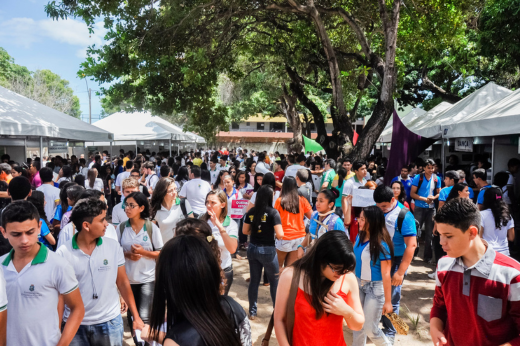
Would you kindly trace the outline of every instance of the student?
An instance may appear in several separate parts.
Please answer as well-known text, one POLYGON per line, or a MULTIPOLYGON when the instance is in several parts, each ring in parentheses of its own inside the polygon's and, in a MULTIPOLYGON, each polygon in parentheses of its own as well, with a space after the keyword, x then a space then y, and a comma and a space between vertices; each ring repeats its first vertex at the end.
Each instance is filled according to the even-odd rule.
POLYGON ((448 196, 454 185, 458 183, 460 179, 459 175, 457 171, 447 171, 445 174, 444 180, 445 188, 442 189, 439 194, 439 208, 441 208, 444 204, 446 201, 448 196))
POLYGON ((473 178, 473 181, 477 187, 481 190, 480 191, 477 198, 477 204, 479 208, 479 210, 483 210, 484 194, 485 190, 493 186, 487 183, 487 174, 485 170, 480 168, 475 170, 474 170, 472 174, 473 178))
POLYGON ((408 165, 404 165, 401 169, 401 171, 400 175, 392 179, 391 183, 398 181, 402 183, 404 187, 404 190, 406 194, 406 198, 407 202, 411 203, 411 196, 410 196, 413 180, 409 175, 409 169, 408 165))
POLYGON ((155 171, 155 165, 153 162, 147 161, 149 162, 145 162, 143 166, 145 171, 146 177, 145 183, 149 194, 151 195, 152 194, 159 179, 155 171))
POLYGON ((257 313, 257 309, 258 287, 259 286, 263 268, 270 284, 270 292, 273 305, 275 303, 279 269, 277 254, 275 246, 275 238, 282 239, 284 234, 279 213, 272 207, 272 203, 274 191, 270 185, 263 185, 258 192, 258 201, 253 208, 248 211, 245 217, 243 228, 244 235, 251 235, 251 240, 247 251, 247 255, 251 276, 248 292, 249 306, 249 316, 250 320, 255 320, 257 313))
POLYGON ((256 172, 265 174, 269 172, 270 172, 269 166, 266 162, 268 159, 264 153, 259 153, 258 157, 258 161, 255 170, 256 172))
POLYGON ((349 228, 349 238, 355 240, 358 233, 358 225, 357 218, 360 212, 359 208, 352 207, 351 203, 352 203, 353 190, 366 185, 367 181, 365 177, 367 172, 366 164, 361 161, 357 161, 352 165, 355 175, 343 184, 342 197, 342 207, 344 219, 344 226, 349 228))
POLYGON ((280 197, 276 201, 274 207, 280 214, 284 235, 283 239, 277 239, 275 242, 279 264, 279 271, 282 272, 283 266, 287 267, 297 260, 298 253, 298 249, 305 237, 306 233, 305 234, 304 216, 310 219, 312 212, 312 208, 306 198, 298 194, 296 179, 292 176, 286 176, 283 183, 280 197))
POLYGON ((324 169, 325 171, 323 172, 320 184, 321 185, 320 190, 328 189, 328 188, 332 187, 332 184, 336 175, 335 168, 336 168, 336 164, 334 160, 332 159, 326 159, 324 163, 324 169))
POLYGON ((177 195, 177 189, 174 178, 161 178, 157 184, 152 196, 150 204, 151 208, 151 215, 150 219, 159 227, 164 244, 165 243, 175 236, 175 230, 178 222, 188 217, 193 218, 193 212, 189 203, 187 200, 181 200, 177 195))
POLYGON ((102 179, 98 178, 98 170, 95 168, 89 169, 86 182, 85 183, 85 188, 88 189, 94 189, 103 192, 104 188, 104 184, 102 179))
POLYGON ((13 202, 3 210, 2 215, 3 228, 2 232, 14 249, 0 258, 1 265, 6 282, 7 297, 9 304, 9 314, 7 322, 7 345, 69 345, 77 331, 84 315, 84 307, 73 268, 56 254, 38 242, 41 225, 40 218, 37 209, 29 202, 22 200, 13 202), (58 304, 61 295, 70 309, 70 315, 62 331, 60 331, 58 304))
POLYGON ((65 213, 72 210, 72 207, 68 203, 67 189, 72 186, 77 186, 77 184, 72 182, 65 182, 60 189, 60 202, 56 208, 53 218, 52 222, 52 226, 54 231, 54 234, 58 234, 62 227, 61 226, 62 219, 65 213))
POLYGON ((287 162, 285 161, 277 161, 275 164, 276 168, 274 173, 276 180, 276 191, 281 191, 282 182, 285 174, 285 170, 287 166, 287 162))
POLYGON ((124 163, 124 164, 126 171, 119 174, 118 173, 115 184, 115 188, 119 196, 122 194, 122 182, 129 177, 130 177, 132 171, 134 167, 134 163, 131 161, 129 159, 128 156, 124 158, 127 159, 124 163))
POLYGON ((470 199, 457 198, 447 202, 439 211, 435 218, 443 249, 447 252, 447 256, 440 259, 437 266, 436 285, 432 309, 430 315, 430 333, 434 345, 479 345, 483 346, 500 345, 513 345, 518 344, 520 324, 518 317, 520 289, 520 263, 496 251, 478 236, 482 218, 478 208, 470 199))
POLYGON ((316 164, 313 161, 310 166, 311 168, 311 174, 313 187, 312 201, 312 205, 314 205, 315 206, 317 195, 319 192, 321 187, 320 182, 321 182, 321 178, 318 174, 312 173, 316 171, 321 169, 320 165, 316 164))
POLYGON ((58 178, 55 184, 55 186, 57 185, 59 186, 62 181, 66 181, 71 182, 72 180, 72 170, 70 166, 64 166, 59 169, 58 178))
MULTIPOLYGON (((117 230, 120 234, 120 243, 123 249, 125 258, 125 267, 126 271, 136 303, 139 315, 144 323, 149 323, 149 311, 153 295, 155 278, 156 260, 163 245, 160 229, 148 220, 150 213, 149 200, 140 192, 133 192, 125 198, 125 211, 128 217, 127 221, 120 224, 117 230)), ((133 325, 131 312, 128 312, 128 321, 130 328, 133 325)))
POLYGON ((218 241, 221 252, 221 267, 224 272, 226 280, 225 285, 224 295, 228 295, 229 290, 233 280, 233 270, 231 254, 236 252, 238 240, 238 226, 236 222, 228 216, 228 206, 226 194, 222 191, 216 191, 212 190, 207 194, 205 203, 207 212, 201 217, 202 220, 207 222, 212 229, 213 235, 218 241))
POLYGON ((414 213, 415 217, 419 223, 419 230, 425 224, 425 243, 424 256, 423 260, 427 262, 431 261, 433 252, 432 246, 433 230, 433 218, 435 214, 435 201, 439 196, 439 192, 441 185, 440 179, 433 173, 435 163, 431 158, 425 161, 424 172, 416 176, 413 181, 411 191, 411 196, 415 201, 415 206, 414 213))
POLYGON ((216 158, 212 158, 210 161, 209 166, 210 164, 210 168, 209 170, 211 178, 211 185, 213 185, 216 181, 219 174, 219 170, 217 167, 218 163, 218 159, 216 158))
POLYGON ((153 299, 150 328, 145 328, 144 334, 146 338, 161 343, 165 346, 184 345, 196 346, 215 345, 238 346, 252 346, 251 328, 243 308, 231 298, 220 294, 221 281, 219 264, 207 241, 196 236, 181 235, 168 242, 159 257, 157 267, 157 285, 163 289, 158 289, 153 299), (167 333, 161 332, 164 325, 167 333), (182 285, 176 284, 182 281, 182 285))
POLYGON ((8 304, 6 288, 6 284, 3 272, 4 271, 0 270, 0 346, 6 346, 7 321, 7 306, 8 304))
MULTIPOLYGON (((465 178, 466 178, 466 173, 462 170, 457 170, 457 172, 459 175, 459 183, 462 183, 468 185, 468 184, 465 178)), ((469 191, 469 198, 473 200, 474 198, 474 192, 472 188, 469 188, 468 193, 469 191)))
MULTIPOLYGON (((394 249, 394 256, 391 267, 392 287, 392 300, 393 310, 397 315, 399 313, 402 285, 408 269, 414 256, 414 253, 417 246, 417 231, 414 215, 409 211, 406 210, 402 204, 398 202, 394 196, 392 189, 386 186, 378 186, 374 192, 374 200, 385 215, 386 228, 392 240, 394 249)), ((383 331, 392 345, 394 342, 396 331, 389 319, 384 316, 382 318, 384 329, 383 331)))
POLYGON ((343 185, 346 181, 347 177, 347 172, 345 168, 341 167, 338 170, 336 175, 337 179, 333 180, 332 187, 337 189, 340 193, 338 197, 335 202, 335 213, 342 218, 343 216, 342 201, 342 197, 343 185))
POLYGON ((48 223, 53 219, 54 211, 58 204, 60 199, 60 190, 54 186, 52 179, 53 177, 53 173, 51 169, 47 167, 43 167, 40 171, 40 176, 42 183, 35 191, 40 191, 44 193, 46 203, 44 208, 48 223))
POLYGON ((242 193, 244 199, 248 199, 249 200, 253 194, 253 186, 250 185, 247 181, 246 172, 242 171, 238 171, 235 178, 235 188, 242 193))
POLYGON ((140 185, 137 179, 130 177, 131 178, 124 179, 121 184, 122 194, 122 201, 114 206, 112 213, 112 224, 117 227, 119 224, 128 220, 128 218, 125 212, 124 205, 124 200, 130 193, 135 192, 139 192, 140 185))
POLYGON ((359 225, 360 231, 354 246, 354 251, 356 258, 356 267, 355 272, 358 284, 360 299, 364 314, 365 322, 361 330, 353 332, 353 346, 365 346, 367 335, 375 345, 391 345, 391 342, 379 327, 381 316, 393 311, 392 300, 391 271, 393 252, 392 240, 385 226, 385 218, 383 212, 376 206, 370 206, 363 209, 359 218, 359 225))
MULTIPOLYGON (((81 196, 85 190, 82 186, 76 185, 71 186, 67 187, 66 191, 67 197, 67 202, 69 206, 69 210, 63 214, 60 226, 62 230, 70 221, 70 217, 72 210, 72 209, 77 202, 81 197, 81 196)), ((100 193, 102 193, 101 190, 100 193)), ((99 190, 94 190, 97 191, 99 190)))
POLYGON ((183 166, 179 168, 178 173, 175 177, 175 179, 178 191, 180 191, 186 182, 187 183, 190 179, 190 173, 187 166, 183 166))
POLYGON ((50 225, 47 219, 44 208, 45 202, 45 198, 44 194, 40 191, 33 191, 31 195, 26 199, 35 206, 40 216, 41 226, 41 231, 39 237, 39 241, 44 245, 51 250, 53 250, 53 246, 57 243, 50 231, 50 225))
POLYGON ((286 168, 284 178, 283 177, 284 181, 286 177, 295 177, 298 170, 301 169, 306 169, 305 165, 306 161, 306 156, 302 153, 300 153, 295 160, 296 160, 297 164, 293 164, 295 162, 290 162, 292 163, 291 165, 286 168))
POLYGON ((515 235, 514 222, 507 205, 503 200, 502 195, 502 191, 498 188, 491 187, 485 190, 484 196, 483 209, 480 213, 482 220, 482 225, 479 233, 480 237, 484 240, 496 251, 510 257, 508 241, 514 241, 515 235))
MULTIPOLYGON (((234 187, 233 177, 230 175, 224 175, 222 179, 223 179, 224 186, 225 186, 223 190, 226 195, 227 199, 228 207, 228 216, 233 217, 231 216, 231 212, 232 204, 233 200, 242 200, 243 198, 242 193, 234 187)), ((233 218, 237 223, 240 227, 242 221, 242 217, 238 218, 233 218)))
POLYGON ((301 169, 297 171, 295 179, 298 187, 298 194, 306 198, 310 205, 313 206, 312 201, 312 196, 313 186, 311 182, 309 182, 310 171, 307 169, 301 169))
MULTIPOLYGON (((134 317, 133 329, 142 329, 144 325, 138 314, 133 295, 125 270, 125 261, 122 248, 116 240, 105 237, 105 231, 107 226, 106 215, 107 208, 106 203, 96 198, 81 199, 74 207, 71 216, 71 220, 78 232, 56 251, 61 256, 73 267, 85 307, 85 315, 77 332, 70 345, 74 346, 93 345, 104 345, 111 346, 122 345, 124 331, 119 298, 120 293, 134 317)), ((70 315, 70 308, 66 304, 63 318, 65 326, 70 315)))
POLYGON ((225 175, 229 175, 228 171, 224 169, 223 169, 219 171, 216 182, 212 186, 214 190, 224 190, 225 187, 224 186, 223 178, 225 175))
POLYGON ((200 179, 201 171, 199 167, 196 166, 191 169, 190 180, 183 185, 181 190, 179 193, 179 198, 186 198, 190 205, 196 218, 205 213, 206 209, 205 207, 206 197, 208 193, 212 190, 210 185, 207 182, 200 179))
POLYGON ((448 201, 454 198, 467 198, 471 199, 470 196, 470 191, 473 191, 472 190, 467 184, 463 183, 458 183, 453 186, 446 200, 447 201, 448 201))
POLYGON ((404 186, 402 182, 398 181, 395 181, 391 183, 391 188, 397 201, 402 204, 405 208, 410 209, 410 207, 406 199, 407 199, 404 186))
POLYGON ((360 302, 358 285, 354 273, 356 263, 352 245, 344 232, 330 231, 319 238, 305 256, 283 271, 279 279, 277 295, 277 302, 274 313, 274 327, 277 340, 280 346, 324 345, 331 346, 346 346, 343 331, 344 321, 351 330, 360 330, 364 322, 363 309, 360 302), (290 292, 296 289, 295 301, 289 301, 290 292), (295 311, 288 311, 288 307, 292 307, 295 311))

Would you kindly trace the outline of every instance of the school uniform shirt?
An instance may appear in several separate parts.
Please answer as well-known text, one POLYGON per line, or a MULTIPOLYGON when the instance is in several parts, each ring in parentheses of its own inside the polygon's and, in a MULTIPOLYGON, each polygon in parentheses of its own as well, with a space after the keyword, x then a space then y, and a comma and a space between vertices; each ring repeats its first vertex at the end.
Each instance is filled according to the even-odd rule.
POLYGON ((40 220, 42 224, 40 231, 40 235, 38 236, 39 240, 43 245, 52 250, 52 246, 50 244, 45 238, 46 235, 50 234, 50 230, 45 220, 41 218, 40 219, 40 220))
POLYGON ((243 195, 244 195, 250 191, 250 192, 254 190, 253 186, 252 186, 248 183, 246 183, 244 187, 239 189, 240 193, 243 195))
POLYGON ((266 174, 267 173, 271 172, 268 166, 269 165, 264 162, 258 162, 255 168, 255 172, 260 173, 266 174))
MULTIPOLYGON (((132 228, 129 221, 127 221, 120 242, 124 252, 131 252, 131 246, 135 244, 141 245, 146 251, 157 251, 161 250, 163 246, 163 242, 160 230, 156 225, 152 223, 152 239, 149 239, 148 233, 146 230, 146 223, 137 235, 132 228)), ((138 284, 151 282, 155 281, 155 273, 156 261, 153 259, 147 258, 143 256, 140 260, 134 261, 125 258, 125 268, 130 284, 138 284)))
POLYGON ((7 310, 8 298, 7 300, 6 282, 4 277, 3 270, 0 270, 0 312, 6 311, 7 310))
POLYGON ((512 217, 508 222, 506 226, 502 226, 496 229, 495 220, 491 209, 487 209, 480 212, 481 216, 481 224, 484 229, 482 236, 494 250, 508 256, 510 255, 508 241, 507 237, 507 233, 509 229, 514 228, 514 221, 512 217))
MULTIPOLYGON (((58 204, 57 208, 56 206, 56 210, 53 217, 54 220, 59 221, 61 222, 62 216, 63 218, 62 212, 62 208, 61 204, 58 204)), ((72 210, 72 207, 68 205, 67 212, 72 210)), ((63 214, 65 214, 64 212, 63 214)))
POLYGON ((382 242, 382 249, 375 264, 372 260, 370 249, 370 241, 361 242, 358 235, 354 247, 354 252, 356 259, 355 276, 362 280, 373 281, 382 281, 381 265, 381 261, 387 261, 391 260, 390 250, 386 242, 382 242))
MULTIPOLYGON (((212 230, 213 236, 218 242, 219 247, 221 252, 221 268, 226 269, 232 265, 232 260, 230 252, 226 248, 221 234, 218 228, 212 224, 213 223, 208 219, 208 223, 212 230)), ((236 222, 228 216, 227 216, 222 224, 228 235, 232 238, 238 239, 238 226, 236 222)))
POLYGON ((484 202, 484 194, 487 189, 492 187, 492 185, 487 185, 482 188, 481 188, 477 198, 477 204, 483 204, 484 202))
POLYGON ((234 188, 233 189, 231 196, 228 196, 225 188, 224 191, 226 193, 227 199, 227 204, 228 216, 231 216, 231 212, 232 202, 234 200, 239 200, 243 199, 243 197, 242 193, 234 188))
MULTIPOLYGON (((280 197, 281 191, 275 191, 273 199, 273 208, 275 204, 277 199, 280 197)), ((256 198, 257 192, 254 192, 250 200, 250 202, 254 205, 256 201, 256 198)))
POLYGON ((44 207, 44 212, 45 210, 46 217, 49 222, 53 219, 54 213, 56 206, 56 202, 59 202, 60 198, 60 189, 52 185, 47 184, 43 184, 36 189, 36 190, 44 193, 44 198, 46 203, 44 207))
MULTIPOLYGON (((185 218, 180 205, 180 198, 177 198, 175 202, 170 209, 168 209, 162 205, 160 210, 158 210, 155 216, 155 220, 158 224, 161 234, 163 242, 164 243, 171 239, 175 236, 175 230, 177 223, 185 218)), ((193 213, 192 209, 188 201, 186 199, 185 204, 187 215, 188 216, 193 213)))
POLYGON ((207 194, 212 190, 209 183, 200 179, 201 178, 197 178, 189 181, 184 184, 179 194, 181 198, 185 197, 189 202, 194 213, 198 214, 202 214, 206 211, 205 202, 207 194))
POLYGON ((344 196, 348 196, 352 194, 354 189, 358 189, 359 187, 364 186, 367 182, 367 181, 364 177, 360 182, 354 174, 354 176, 343 183, 343 188, 342 195, 344 196))
MULTIPOLYGON (((77 232, 73 237, 57 250, 57 254, 65 259, 73 267, 76 278, 78 282, 85 310, 85 315, 80 325, 91 325, 104 323, 113 319, 121 314, 118 290, 116 284, 118 268, 125 265, 125 260, 122 248, 117 241, 104 237, 98 239, 95 248, 90 256, 84 253, 77 245, 77 232)), ((66 323, 70 315, 70 310, 66 304, 63 319, 66 323)))
POLYGON ((454 186, 449 186, 451 187, 446 187, 441 190, 439 194, 439 201, 443 201, 446 202, 447 198, 453 187, 454 186))
POLYGON ((469 268, 465 266, 461 258, 443 257, 438 261, 436 273, 436 286, 430 318, 437 317, 444 323, 444 334, 447 340, 447 345, 468 345, 491 346, 500 345, 509 342, 513 345, 519 345, 520 315, 520 263, 494 250, 491 246, 487 246, 486 252, 478 262, 469 268))
POLYGON ((219 173, 219 169, 217 167, 213 170, 209 169, 210 174, 211 184, 213 185, 216 181, 218 177, 219 173))
POLYGON ((92 187, 90 186, 90 182, 87 178, 87 180, 85 180, 84 186, 86 190, 90 190, 91 189, 103 192, 104 188, 104 184, 102 179, 98 178, 96 178, 94 182, 94 186, 92 187))
MULTIPOLYGON (((423 175, 423 181, 421 186, 417 193, 419 196, 427 198, 429 196, 434 195, 434 191, 441 188, 441 181, 439 177, 437 177, 437 184, 435 184, 434 179, 434 175, 433 173, 429 180, 423 175)), ((433 203, 429 204, 423 201, 419 200, 415 200, 416 207, 427 208, 434 208, 435 204, 433 203)), ((418 186, 420 179, 421 175, 419 174, 413 178, 412 186, 418 186)))
POLYGON ((112 224, 117 226, 119 224, 128 220, 128 217, 124 209, 124 200, 114 206, 112 212, 112 224))
POLYGON ((124 180, 130 177, 131 173, 132 172, 125 171, 117 175, 115 185, 116 187, 120 187, 120 191, 122 192, 122 184, 123 180, 124 180))
POLYGON ((60 256, 40 244, 40 249, 34 259, 18 273, 12 262, 13 250, 0 258, 0 262, 6 282, 7 297, 9 304, 9 315, 7 321, 7 345, 31 345, 56 346, 61 336, 60 324, 57 306, 60 295, 66 295, 78 288, 78 282, 75 276, 73 268, 60 256))
POLYGON ((321 187, 320 182, 321 182, 321 178, 318 175, 312 174, 313 190, 312 197, 317 197, 317 192, 315 191, 319 191, 321 187))
MULTIPOLYGON (((61 230, 59 234, 57 245, 57 249, 69 242, 77 232, 77 230, 72 222, 70 222, 63 228, 61 230)), ((108 224, 106 228, 104 238, 109 238, 119 242, 119 235, 115 228, 112 224, 108 224)))
POLYGON ((329 170, 323 173, 320 184, 320 189, 326 181, 327 183, 327 189, 329 189, 331 187, 334 180, 335 175, 336 177, 336 173, 333 169, 329 169, 329 170))
MULTIPOLYGON (((329 231, 328 226, 329 221, 331 217, 336 214, 329 214, 325 219, 321 221, 326 227, 318 224, 319 217, 317 212, 314 212, 311 218, 309 226, 309 232, 313 239, 317 239, 324 234, 329 231)), ((343 221, 339 216, 334 224, 333 230, 337 230, 345 232, 345 229, 343 221)))
POLYGON ((396 231, 398 227, 398 217, 401 210, 404 206, 398 202, 394 208, 389 212, 385 214, 385 222, 387 230, 391 237, 394 245, 394 256, 396 257, 403 256, 404 252, 406 248, 406 244, 404 240, 405 237, 409 237, 416 236, 417 234, 415 219, 412 213, 410 212, 407 213, 403 221, 402 228, 400 231, 396 231))
MULTIPOLYGON (((286 168, 284 177, 282 180, 282 181, 287 177, 289 176, 296 177, 296 174, 299 169, 307 169, 307 167, 299 165, 291 165, 286 168)), ((256 172, 256 169, 255 170, 256 172)))
POLYGON ((145 178, 146 185, 148 188, 155 189, 155 187, 159 180, 159 178, 156 173, 152 173, 145 178))

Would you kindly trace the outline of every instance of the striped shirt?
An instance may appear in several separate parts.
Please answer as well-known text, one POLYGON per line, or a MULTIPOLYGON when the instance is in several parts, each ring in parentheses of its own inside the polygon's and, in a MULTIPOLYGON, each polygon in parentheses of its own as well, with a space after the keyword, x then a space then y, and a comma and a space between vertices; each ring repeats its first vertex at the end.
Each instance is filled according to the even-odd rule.
POLYGON ((483 346, 500 345, 509 341, 512 345, 520 345, 520 263, 502 254, 495 251, 483 241, 487 247, 485 254, 478 262, 471 267, 467 268, 461 258, 444 257, 439 260, 437 268, 435 293, 430 318, 436 317, 442 320, 445 326, 444 333, 448 341, 447 345, 478 345, 483 346))

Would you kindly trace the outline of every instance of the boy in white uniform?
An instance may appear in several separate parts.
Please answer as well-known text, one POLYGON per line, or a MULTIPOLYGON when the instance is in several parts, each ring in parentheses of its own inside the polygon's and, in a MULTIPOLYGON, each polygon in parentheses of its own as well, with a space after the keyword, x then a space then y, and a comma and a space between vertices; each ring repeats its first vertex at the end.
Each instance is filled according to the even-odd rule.
POLYGON ((58 346, 69 345, 77 331, 84 315, 84 307, 73 268, 59 256, 37 241, 41 226, 41 222, 37 209, 29 202, 22 200, 13 202, 3 210, 2 216, 3 226, 2 232, 13 248, 10 253, 0 257, 0 261, 6 282, 7 296, 9 303, 9 314, 7 322, 7 345, 29 345, 58 346), (60 333, 60 327, 58 309, 58 302, 61 295, 70 310, 68 321, 60 333))
POLYGON ((139 187, 140 185, 138 180, 132 177, 123 180, 121 185, 123 198, 121 202, 117 204, 113 207, 112 216, 112 223, 116 228, 120 223, 128 221, 128 218, 124 209, 124 200, 130 193, 135 192, 139 192, 139 187))

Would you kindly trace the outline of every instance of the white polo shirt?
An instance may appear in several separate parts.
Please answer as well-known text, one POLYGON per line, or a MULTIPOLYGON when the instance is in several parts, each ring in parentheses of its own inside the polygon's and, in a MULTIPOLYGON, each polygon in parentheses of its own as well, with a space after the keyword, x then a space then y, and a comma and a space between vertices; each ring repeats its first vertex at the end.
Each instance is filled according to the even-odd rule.
MULTIPOLYGON (((145 224, 138 234, 135 233, 131 227, 131 226, 128 220, 120 241, 124 252, 131 252, 131 245, 136 244, 140 245, 147 251, 157 251, 163 248, 163 243, 160 230, 156 225, 152 223, 152 239, 149 239, 145 224)), ((128 278, 131 284, 138 284, 152 282, 155 280, 155 271, 156 263, 154 259, 147 258, 143 256, 140 260, 135 261, 125 258, 125 267, 128 278)))
POLYGON ((122 181, 127 178, 130 177, 131 172, 124 171, 124 172, 119 173, 116 178, 115 186, 118 187, 120 187, 122 192, 122 181))
POLYGON ((53 219, 54 213, 56 206, 56 201, 60 201, 60 189, 52 185, 47 184, 43 184, 36 189, 36 190, 44 193, 44 198, 46 203, 44 208, 47 218, 49 222, 53 219))
POLYGON ((209 170, 211 179, 211 184, 214 184, 216 181, 218 177, 219 173, 220 172, 218 168, 216 166, 215 170, 211 170, 211 169, 209 170))
POLYGON ((8 304, 6 288, 6 284, 3 272, 3 270, 0 270, 0 312, 7 310, 7 304, 8 304))
MULTIPOLYGON (((223 269, 227 268, 232 265, 232 260, 230 252, 226 248, 221 234, 218 228, 212 224, 212 222, 208 219, 208 223, 212 230, 213 236, 218 242, 219 247, 221 252, 221 268, 223 269)), ((238 226, 236 222, 228 216, 227 216, 222 224, 229 236, 232 238, 238 239, 238 226)))
POLYGON ((353 177, 349 179, 343 184, 343 188, 342 195, 344 196, 348 196, 352 194, 354 189, 356 189, 360 187, 360 186, 364 186, 367 182, 367 181, 364 177, 360 182, 355 175, 353 177))
POLYGON ((180 198, 185 197, 189 202, 194 213, 198 214, 202 214, 206 211, 205 202, 207 194, 211 191, 211 187, 209 183, 200 179, 201 178, 197 178, 189 181, 184 184, 179 194, 180 198))
POLYGON ((155 189, 155 187, 158 181, 159 181, 159 177, 154 173, 152 173, 145 178, 146 185, 148 188, 155 189))
MULTIPOLYGON (((64 258, 73 267, 77 281, 79 282, 79 287, 85 309, 85 314, 81 325, 91 325, 104 323, 113 319, 120 315, 120 306, 118 290, 116 284, 118 268, 125 265, 125 260, 122 248, 117 241, 106 237, 99 238, 96 247, 90 256, 84 253, 77 245, 77 232, 71 239, 58 249, 56 253, 64 258), (97 298, 93 297, 97 294, 97 298)), ((65 309, 63 320, 67 321, 70 314, 70 310, 65 304, 65 309)))
POLYGON ((289 176, 296 177, 296 174, 299 169, 307 169, 307 167, 296 164, 294 165, 288 166, 285 171, 284 178, 289 176))
MULTIPOLYGON (((69 242, 77 231, 74 226, 72 222, 70 222, 60 231, 57 246, 57 250, 63 245, 69 242)), ((115 228, 112 224, 108 224, 105 233, 104 237, 112 239, 119 243, 119 234, 117 233, 115 228)))
POLYGON ((124 200, 114 206, 112 210, 112 224, 116 226, 123 222, 125 222, 129 219, 123 207, 124 200))
MULTIPOLYGON (((185 218, 183 214, 182 209, 180 203, 180 198, 177 198, 174 204, 169 210, 161 204, 161 210, 158 210, 155 216, 155 221, 157 221, 161 234, 163 242, 164 243, 171 239, 175 236, 175 230, 177 223, 185 218)), ((186 199, 185 204, 187 215, 193 214, 193 212, 189 203, 186 199)))
POLYGON ((51 251, 45 246, 40 244, 40 249, 32 262, 28 264, 18 273, 12 262, 13 250, 0 258, 1 265, 6 281, 7 296, 9 303, 9 314, 7 322, 7 345, 32 345, 55 346, 61 337, 61 326, 57 308, 60 294, 67 294, 77 289, 78 285, 73 269, 62 257, 51 251))

